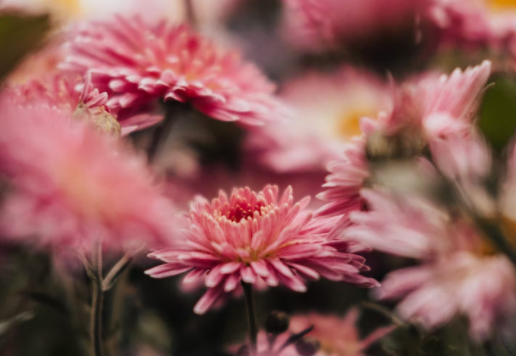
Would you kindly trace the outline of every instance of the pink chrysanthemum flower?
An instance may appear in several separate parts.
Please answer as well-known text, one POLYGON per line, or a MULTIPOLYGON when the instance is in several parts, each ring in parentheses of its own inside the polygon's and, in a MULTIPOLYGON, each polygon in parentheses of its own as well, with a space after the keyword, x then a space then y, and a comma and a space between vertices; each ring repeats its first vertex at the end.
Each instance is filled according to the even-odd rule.
POLYGON ((476 67, 469 67, 463 71, 457 68, 449 75, 439 75, 432 73, 410 80, 401 85, 393 110, 388 116, 379 118, 388 133, 392 133, 407 127, 420 128, 427 139, 460 131, 469 130, 476 115, 480 100, 491 72, 491 62, 486 60, 476 67))
POLYGON ((302 171, 318 171, 324 169, 328 162, 339 158, 342 152, 353 137, 361 135, 360 122, 361 117, 376 117, 380 111, 391 111, 392 107, 391 93, 386 82, 372 73, 352 67, 344 67, 335 73, 322 75, 323 74, 311 73, 287 83, 281 93, 282 98, 298 111, 295 119, 266 126, 251 132, 248 141, 248 146, 257 152, 263 164, 279 172, 302 171))
POLYGON ((317 214, 324 215, 342 215, 354 210, 359 210, 362 206, 363 202, 359 193, 370 174, 366 158, 366 147, 365 142, 375 130, 381 130, 388 135, 395 135, 400 132, 408 129, 412 133, 417 132, 429 145, 431 149, 438 149, 443 146, 441 141, 447 137, 455 135, 470 135, 481 96, 490 73, 491 65, 489 61, 484 61, 481 65, 462 71, 458 69, 448 76, 427 75, 412 80, 402 85, 398 91, 393 110, 389 113, 381 112, 376 122, 363 118, 360 123, 364 137, 359 139, 345 150, 344 157, 329 165, 330 172, 323 187, 328 188, 317 197, 328 202, 317 214))
POLYGON ((421 260, 423 265, 399 270, 389 273, 377 295, 380 299, 403 299, 398 306, 398 311, 403 318, 416 321, 428 328, 434 328, 447 324, 457 313, 469 317, 470 333, 475 340, 484 340, 496 325, 503 325, 511 320, 516 312, 516 276, 513 265, 502 254, 492 255, 492 250, 482 236, 463 222, 434 207, 431 203, 419 198, 406 196, 396 198, 385 193, 370 190, 362 192, 367 201, 368 211, 350 213, 351 224, 340 237, 344 240, 357 241, 380 251, 421 260))
POLYGON ((285 26, 286 36, 299 46, 309 49, 316 50, 360 42, 382 33, 395 33, 403 29, 414 27, 416 15, 427 1, 423 0, 367 0, 358 2, 349 0, 285 0, 285 26))
POLYGON ((360 193, 365 181, 370 175, 365 153, 365 143, 363 138, 356 138, 353 143, 348 144, 342 159, 329 164, 328 169, 330 173, 326 178, 326 182, 323 186, 325 191, 317 195, 317 198, 329 202, 317 211, 317 214, 323 216, 338 216, 356 210, 360 210, 363 204, 363 200, 360 193))
POLYGON ((99 134, 87 124, 70 120, 70 116, 61 111, 48 107, 19 107, 2 99, 0 106, 3 117, 0 121, 0 160, 1 172, 10 180, 13 190, 7 196, 0 214, 0 223, 3 235, 26 240, 42 246, 48 246, 60 252, 68 248, 89 250, 93 242, 101 240, 106 248, 121 249, 135 243, 161 247, 171 236, 170 218, 174 212, 168 200, 163 197, 146 166, 144 157, 136 156, 130 149, 107 136, 99 134))
POLYGON ((444 49, 459 46, 466 49, 472 49, 483 50, 487 48, 492 51, 516 55, 516 1, 510 0, 433 0, 425 16, 434 24, 438 31, 437 36, 438 40, 444 49))
POLYGON ((361 276, 359 272, 367 269, 363 258, 330 246, 325 236, 332 225, 312 219, 312 213, 304 210, 309 198, 294 204, 291 188, 286 189, 279 201, 277 187, 267 186, 258 194, 247 189, 235 189, 229 199, 223 191, 211 203, 202 199, 193 204, 190 214, 190 228, 182 232, 183 240, 177 246, 154 252, 150 256, 166 263, 146 271, 151 277, 162 278, 189 272, 184 281, 203 279, 209 290, 198 302, 194 309, 196 313, 203 314, 225 293, 235 290, 241 282, 254 284, 261 279, 271 286, 277 286, 281 283, 298 292, 306 292, 305 279, 314 280, 322 277, 335 281, 344 281, 369 287, 376 286, 377 282, 372 279, 361 276))
POLYGON ((63 65, 65 69, 83 74, 91 70, 93 84, 101 91, 109 93, 108 105, 116 115, 128 112, 139 112, 147 105, 159 99, 172 100, 188 103, 201 112, 223 121, 239 121, 244 124, 255 125, 284 116, 285 111, 272 95, 276 88, 253 65, 242 61, 236 52, 226 52, 217 48, 209 41, 196 34, 187 27, 171 25, 165 22, 149 24, 137 17, 123 17, 119 16, 108 22, 96 22, 86 25, 70 44, 70 54, 63 65))
POLYGON ((310 336, 315 338, 322 344, 317 356, 365 356, 364 352, 370 345, 384 337, 394 329, 394 326, 382 327, 377 329, 363 339, 360 338, 356 325, 359 316, 359 312, 357 308, 352 308, 342 317, 312 313, 305 315, 295 315, 291 318, 290 329, 294 333, 299 332, 313 325, 314 329, 310 332, 310 336))
POLYGON ((418 322, 429 328, 439 327, 449 322, 455 315, 459 314, 469 317, 470 334, 476 341, 481 341, 487 338, 496 325, 506 327, 511 323, 516 311, 516 277, 513 266, 503 255, 481 256, 465 251, 459 251, 435 262, 416 267, 401 269, 390 273, 384 281, 382 289, 378 291, 378 297, 382 299, 402 299, 397 308, 400 315, 404 318, 418 322))
POLYGON ((88 119, 97 127, 104 131, 111 132, 124 136, 136 130, 140 130, 156 123, 161 120, 160 116, 148 114, 124 115, 119 115, 115 118, 107 105, 108 101, 108 94, 100 91, 91 83, 91 75, 87 74, 84 79, 78 75, 74 74, 57 73, 38 80, 33 80, 23 84, 10 86, 5 93, 15 105, 35 107, 44 106, 63 111, 64 114, 80 119, 88 119))

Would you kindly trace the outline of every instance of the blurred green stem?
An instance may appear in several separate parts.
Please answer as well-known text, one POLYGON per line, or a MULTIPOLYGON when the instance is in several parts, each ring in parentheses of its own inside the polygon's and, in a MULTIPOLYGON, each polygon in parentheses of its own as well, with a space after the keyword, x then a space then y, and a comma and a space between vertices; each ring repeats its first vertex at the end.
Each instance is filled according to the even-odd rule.
POLYGON ((103 293, 102 259, 102 243, 99 242, 95 244, 92 254, 91 273, 88 273, 92 283, 92 298, 90 322, 90 335, 92 344, 93 356, 102 356, 102 315, 103 293))
POLYGON ((172 128, 177 120, 177 119, 184 104, 174 100, 164 103, 166 108, 164 120, 156 126, 153 133, 151 142, 149 147, 147 151, 148 161, 151 165, 154 163, 167 139, 172 128))
POLYGON ((257 336, 256 319, 254 307, 252 284, 246 283, 242 281, 242 285, 244 292, 245 299, 248 319, 249 326, 249 330, 250 346, 251 356, 257 355, 257 336))
POLYGON ((133 256, 126 254, 118 261, 116 265, 112 268, 103 281, 102 286, 103 291, 105 292, 111 289, 115 285, 119 278, 122 274, 127 268, 133 260, 133 256))

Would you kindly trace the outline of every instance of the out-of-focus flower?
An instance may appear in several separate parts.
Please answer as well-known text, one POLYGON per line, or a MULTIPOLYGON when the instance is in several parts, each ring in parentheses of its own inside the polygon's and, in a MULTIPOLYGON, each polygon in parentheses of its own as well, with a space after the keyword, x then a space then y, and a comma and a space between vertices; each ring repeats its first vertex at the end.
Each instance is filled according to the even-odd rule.
MULTIPOLYGON (((410 80, 397 89, 394 106, 390 113, 380 112, 377 121, 362 119, 360 124, 365 137, 356 139, 345 151, 343 158, 329 165, 329 174, 324 185, 326 190, 317 197, 328 202, 318 213, 322 215, 341 215, 354 210, 359 210, 362 206, 362 199, 359 193, 370 173, 367 162, 364 140, 368 141, 367 151, 389 149, 383 146, 377 147, 375 142, 370 139, 377 132, 391 137, 408 132, 401 140, 415 140, 419 150, 428 143, 431 149, 439 150, 439 142, 432 144, 435 140, 442 140, 453 135, 465 136, 470 135, 481 95, 490 72, 491 65, 489 61, 484 61, 481 65, 462 71, 457 69, 450 76, 430 74, 410 80)), ((482 150, 476 150, 467 154, 476 152, 484 158, 482 162, 487 163, 489 160, 482 150)), ((451 160, 441 155, 443 165, 451 160)), ((404 142, 403 150, 408 150, 404 142)), ((452 169, 450 165, 442 168, 452 169)))
POLYGON ((101 93, 91 82, 91 75, 87 74, 84 81, 78 74, 56 73, 51 75, 42 77, 38 80, 32 80, 27 83, 9 86, 4 94, 16 105, 32 107, 44 106, 62 111, 66 115, 78 119, 85 118, 101 131, 118 135, 126 135, 136 130, 140 130, 154 124, 160 120, 161 116, 149 114, 121 115, 114 117, 107 105, 108 99, 107 93, 101 93))
POLYGON ((433 263, 420 266, 407 268, 391 272, 383 282, 383 286, 378 292, 378 296, 382 299, 403 299, 398 305, 398 311, 403 318, 418 322, 429 328, 439 327, 450 321, 455 315, 459 314, 469 317, 470 335, 477 341, 483 340, 489 336, 495 325, 506 326, 511 322, 516 310, 516 278, 513 266, 504 255, 484 256, 479 256, 466 251, 459 251, 433 263))
POLYGON ((353 225, 344 230, 344 239, 360 242, 374 249, 401 256, 417 258, 424 258, 435 255, 448 248, 446 239, 441 238, 449 233, 446 226, 448 219, 447 215, 422 199, 397 199, 384 193, 373 190, 361 190, 361 196, 367 201, 367 211, 361 212, 351 212, 349 217, 353 225))
POLYGON ((285 26, 286 36, 296 44, 304 48, 315 50, 330 48, 344 44, 355 44, 368 39, 379 34, 395 33, 407 28, 416 28, 416 16, 427 1, 421 0, 367 0, 363 1, 329 0, 285 0, 285 26))
POLYGON ((361 117, 376 117, 379 111, 391 111, 392 107, 390 91, 386 83, 372 73, 351 67, 346 67, 333 74, 324 74, 311 73, 287 83, 282 92, 282 98, 294 108, 298 114, 295 119, 266 126, 251 132, 248 143, 251 148, 258 149, 261 160, 265 165, 279 172, 317 170, 323 169, 329 161, 339 158, 346 145, 353 137, 361 135, 360 122, 361 117))
POLYGON ((326 183, 322 186, 327 189, 316 197, 329 202, 318 210, 317 214, 323 216, 335 216, 344 214, 352 211, 361 209, 363 200, 360 195, 360 191, 364 185, 364 182, 370 175, 365 154, 365 146, 363 138, 356 138, 354 142, 348 145, 341 160, 333 162, 328 165, 328 169, 330 172, 326 179, 326 183))
POLYGON ((387 276, 377 294, 380 299, 403 299, 397 307, 401 317, 419 322, 429 329, 448 323, 457 313, 469 317, 470 335, 477 340, 484 340, 496 325, 502 325, 510 320, 516 311, 516 277, 513 267, 504 255, 490 255, 493 251, 480 234, 456 217, 452 217, 425 200, 413 196, 393 197, 381 192, 363 191, 368 210, 350 214, 351 223, 341 237, 369 245, 375 249, 389 253, 422 260, 422 265, 395 271, 387 276))
POLYGON ((304 210, 309 198, 294 204, 291 187, 287 189, 278 201, 278 187, 267 186, 257 194, 247 189, 235 189, 229 199, 223 191, 210 203, 202 198, 193 204, 190 214, 191 227, 182 233, 183 240, 173 247, 156 251, 148 256, 164 261, 166 263, 145 272, 153 277, 162 278, 189 272, 184 281, 203 279, 209 290, 198 302, 194 309, 196 313, 203 314, 223 295, 234 290, 242 282, 253 284, 262 279, 270 286, 277 286, 281 283, 298 292, 306 292, 305 279, 316 280, 322 277, 335 281, 344 281, 370 287, 378 285, 375 280, 359 275, 360 271, 367 268, 362 257, 341 251, 327 244, 326 235, 331 225, 320 220, 313 220, 311 212, 304 210))
POLYGON ((165 18, 178 22, 184 18, 183 0, 150 0, 145 3, 139 0, 111 0, 107 1, 95 0, 3 0, 0 6, 0 9, 12 9, 21 10, 34 13, 50 13, 55 20, 60 23, 64 23, 76 21, 87 18, 106 18, 112 16, 117 13, 132 14, 139 14, 149 19, 160 19, 165 18))
POLYGON ((469 67, 464 71, 457 68, 449 75, 439 75, 432 73, 410 80, 400 86, 393 111, 386 118, 379 118, 386 127, 386 131, 390 134, 406 127, 421 127, 427 139, 459 131, 469 131, 478 108, 480 98, 483 93, 491 71, 491 62, 486 60, 476 67, 469 67))
POLYGON ((63 65, 66 70, 81 73, 91 71, 93 84, 101 91, 109 93, 108 107, 117 115, 128 111, 132 113, 157 100, 175 100, 191 104, 195 109, 217 119, 225 121, 238 121, 247 125, 258 125, 264 122, 280 118, 286 114, 286 109, 272 96, 275 88, 253 64, 242 62, 237 52, 226 52, 216 47, 208 40, 199 36, 183 25, 177 26, 164 22, 160 22, 150 25, 138 17, 124 17, 118 16, 109 22, 94 22, 86 25, 70 44, 70 53, 63 65))
MULTIPOLYGON (((313 313, 302 315, 295 315, 291 317, 290 322, 289 332, 281 334, 278 337, 272 348, 273 354, 287 340, 291 333, 298 333, 312 326, 314 327, 309 336, 319 340, 321 347, 315 356, 365 356, 364 351, 372 344, 384 337, 394 329, 394 326, 382 327, 377 329, 363 339, 360 339, 356 324, 359 314, 358 309, 352 308, 342 317, 313 313)), ((268 355, 268 340, 265 332, 258 333, 258 350, 260 355, 268 355)), ((293 345, 284 349, 280 354, 282 356, 298 356, 299 354, 293 345)))
POLYGON ((295 333, 303 330, 313 324, 314 328, 310 333, 310 336, 316 338, 321 344, 321 350, 315 355, 320 356, 363 356, 365 351, 370 345, 383 337, 393 330, 393 326, 378 328, 362 340, 360 339, 356 325, 359 314, 358 308, 351 308, 344 317, 339 317, 332 315, 324 315, 313 313, 305 315, 296 315, 291 318, 291 325, 290 330, 295 333))
POLYGON ((151 246, 162 246, 171 236, 172 230, 170 222, 174 212, 169 201, 162 196, 145 164, 145 159, 137 155, 127 147, 107 136, 100 135, 87 124, 71 121, 70 116, 61 111, 47 106, 31 107, 19 107, 3 99, 0 104, 2 115, 0 122, 0 159, 2 171, 10 180, 14 189, 7 197, 1 212, 1 227, 4 235, 29 241, 37 245, 48 246, 60 252, 70 248, 89 249, 95 241, 102 241, 106 248, 115 249, 130 248, 134 244, 147 244, 151 246))
POLYGON ((483 49, 488 48, 497 52, 503 52, 516 55, 516 3, 511 0, 507 1, 503 0, 433 0, 426 16, 435 24, 438 30, 438 39, 443 47, 458 46, 467 49, 483 49))

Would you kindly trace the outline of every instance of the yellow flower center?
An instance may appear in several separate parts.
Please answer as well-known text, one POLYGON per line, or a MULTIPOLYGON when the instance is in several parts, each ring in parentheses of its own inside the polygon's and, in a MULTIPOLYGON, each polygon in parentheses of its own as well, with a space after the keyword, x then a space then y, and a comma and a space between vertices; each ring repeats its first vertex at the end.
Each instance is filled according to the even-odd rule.
POLYGON ((488 5, 492 10, 497 11, 516 10, 516 0, 487 0, 488 5))
POLYGON ((375 117, 377 113, 373 110, 365 108, 357 108, 343 112, 337 121, 337 125, 336 132, 339 137, 348 140, 353 137, 361 135, 360 124, 360 120, 364 117, 375 117))
POLYGON ((57 15, 63 17, 64 21, 69 17, 75 17, 81 14, 81 5, 79 0, 45 0, 44 3, 48 8, 54 11, 57 15))

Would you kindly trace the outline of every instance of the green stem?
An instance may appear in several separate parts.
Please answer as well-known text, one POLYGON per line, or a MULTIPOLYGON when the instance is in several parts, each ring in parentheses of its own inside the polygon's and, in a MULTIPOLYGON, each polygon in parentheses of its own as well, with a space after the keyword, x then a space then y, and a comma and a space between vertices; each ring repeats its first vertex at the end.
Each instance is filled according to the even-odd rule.
POLYGON ((244 282, 242 282, 242 286, 244 291, 249 327, 249 331, 250 345, 251 356, 257 355, 257 335, 256 318, 255 314, 254 305, 252 285, 244 282))
POLYGON ((102 356, 103 352, 102 343, 102 318, 103 292, 102 261, 102 245, 99 241, 92 252, 92 256, 91 273, 90 277, 92 284, 92 300, 90 322, 90 333, 92 345, 93 356, 102 356))
POLYGON ((165 116, 162 122, 155 127, 150 145, 147 151, 148 161, 150 164, 154 163, 168 136, 178 117, 180 113, 179 111, 185 105, 181 103, 176 101, 165 102, 166 109, 165 116))
POLYGON ((130 264, 134 256, 125 254, 109 272, 106 276, 103 281, 103 291, 105 292, 111 289, 116 283, 122 274, 127 268, 130 264))

